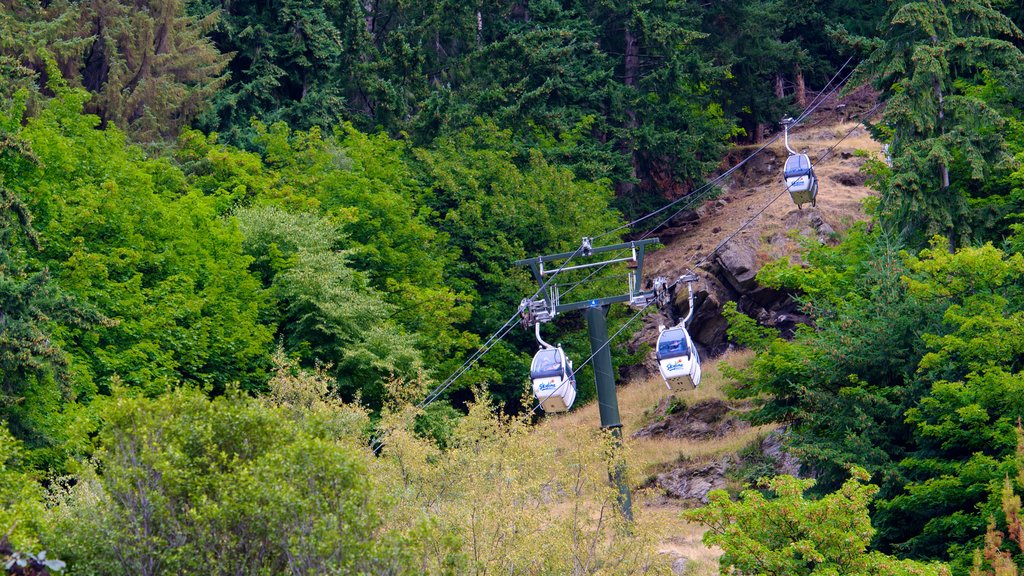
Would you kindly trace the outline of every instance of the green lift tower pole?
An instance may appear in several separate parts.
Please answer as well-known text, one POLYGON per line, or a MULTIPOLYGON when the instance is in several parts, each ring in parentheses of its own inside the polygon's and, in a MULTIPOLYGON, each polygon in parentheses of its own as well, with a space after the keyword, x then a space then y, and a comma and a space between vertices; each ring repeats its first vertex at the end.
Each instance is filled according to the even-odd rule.
MULTIPOLYGON (((610 350, 606 317, 610 306, 594 306, 585 309, 592 356, 592 361, 600 415, 601 427, 611 432, 614 452, 618 453, 621 446, 621 423, 619 415, 616 386, 610 350)), ((618 502, 623 515, 629 521, 633 520, 630 489, 625 479, 625 463, 613 456, 613 463, 609 475, 619 490, 618 502)))
MULTIPOLYGON (((549 321, 557 314, 582 309, 587 322, 600 416, 601 427, 610 431, 613 438, 614 452, 618 454, 622 439, 616 385, 608 339, 607 314, 613 303, 626 303, 636 306, 644 306, 656 295, 654 290, 640 291, 645 246, 658 243, 658 238, 652 238, 596 248, 590 247, 590 239, 584 238, 582 250, 570 253, 563 253, 516 261, 517 265, 528 266, 541 287, 545 286, 544 276, 566 271, 582 269, 622 262, 629 263, 629 293, 565 304, 559 303, 557 286, 541 295, 542 299, 533 301, 524 300, 521 307, 526 325, 549 321), (598 254, 629 249, 631 256, 587 262, 583 264, 556 266, 551 263, 569 260, 581 253, 584 258, 591 259, 598 254), (550 264, 548 271, 543 267, 550 264)), ((625 463, 613 455, 609 477, 619 491, 618 501, 623 517, 632 522, 631 493, 625 477, 625 463)))

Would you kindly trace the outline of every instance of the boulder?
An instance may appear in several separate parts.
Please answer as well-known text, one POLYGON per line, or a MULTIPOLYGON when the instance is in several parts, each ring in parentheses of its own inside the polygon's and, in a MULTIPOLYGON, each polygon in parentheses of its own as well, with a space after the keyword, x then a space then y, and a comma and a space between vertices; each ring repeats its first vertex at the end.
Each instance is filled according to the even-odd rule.
POLYGON ((753 289, 756 284, 755 277, 757 272, 756 251, 752 246, 738 242, 730 242, 716 255, 716 260, 720 267, 725 280, 738 292, 745 293, 753 289))
POLYGON ((725 474, 733 462, 733 457, 726 456, 710 462, 702 463, 690 463, 677 467, 669 472, 657 475, 655 482, 670 497, 707 503, 707 494, 712 490, 726 488, 725 474))
POLYGON ((634 433, 633 438, 654 437, 678 438, 697 440, 705 440, 724 436, 734 431, 749 428, 750 424, 732 415, 730 406, 722 400, 712 399, 699 402, 691 406, 685 406, 671 394, 659 403, 653 414, 656 420, 634 433))
POLYGON ((773 461, 776 473, 799 477, 801 469, 801 463, 797 458, 785 451, 784 447, 787 431, 786 427, 781 427, 769 433, 761 443, 761 453, 773 461))
POLYGON ((700 214, 696 211, 692 210, 683 210, 671 218, 668 223, 669 226, 680 226, 697 222, 700 218, 700 214))
MULTIPOLYGON (((715 276, 699 268, 696 272, 699 280, 693 284, 695 313, 689 324, 691 338, 701 347, 713 354, 721 353, 725 348, 727 324, 721 312, 722 306, 733 297, 728 288, 715 276)), ((675 318, 684 318, 688 312, 688 292, 684 283, 675 288, 672 304, 672 312, 675 318)))
POLYGON ((852 171, 848 172, 844 172, 832 175, 830 179, 844 186, 863 186, 867 180, 867 176, 865 173, 858 171, 852 171))

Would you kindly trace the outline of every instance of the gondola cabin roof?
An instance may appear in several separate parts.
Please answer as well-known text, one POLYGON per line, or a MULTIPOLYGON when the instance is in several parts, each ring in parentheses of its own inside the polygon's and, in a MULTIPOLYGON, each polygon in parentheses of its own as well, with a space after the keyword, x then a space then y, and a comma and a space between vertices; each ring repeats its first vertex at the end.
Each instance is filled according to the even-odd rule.
POLYGON ((812 165, 807 154, 793 154, 787 158, 784 169, 784 177, 788 179, 807 175, 813 173, 812 165))

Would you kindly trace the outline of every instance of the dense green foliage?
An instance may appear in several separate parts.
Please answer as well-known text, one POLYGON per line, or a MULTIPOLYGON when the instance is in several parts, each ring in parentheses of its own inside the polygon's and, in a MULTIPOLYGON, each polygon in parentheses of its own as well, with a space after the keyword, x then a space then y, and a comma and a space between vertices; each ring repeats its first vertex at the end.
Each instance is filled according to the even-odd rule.
POLYGON ((863 483, 869 478, 863 470, 854 468, 853 476, 836 492, 815 500, 806 499, 803 493, 814 484, 813 480, 799 480, 785 475, 766 480, 764 486, 772 497, 768 498, 758 490, 746 490, 735 503, 724 490, 710 492, 708 506, 688 513, 687 517, 709 527, 703 539, 707 544, 720 546, 725 550, 721 559, 722 573, 734 570, 755 576, 778 574, 801 576, 853 575, 904 576, 949 575, 946 566, 896 559, 876 551, 866 551, 873 532, 867 508, 878 487, 863 483))
POLYGON ((1007 158, 1002 129, 1007 122, 998 106, 991 105, 975 88, 986 77, 1013 92, 1018 92, 1020 71, 1024 69, 1024 55, 1017 45, 1024 37, 1017 25, 986 0, 925 1, 903 0, 892 2, 884 21, 889 23, 880 39, 854 38, 854 43, 870 49, 867 59, 856 69, 853 86, 870 78, 888 102, 881 122, 891 140, 893 175, 882 187, 880 218, 892 229, 918 243, 935 233, 947 235, 952 246, 972 235, 968 191, 994 172, 1007 158))
POLYGON ((48 541, 77 572, 99 574, 164 574, 200 571, 219 573, 383 573, 396 570, 402 560, 399 545, 381 526, 381 516, 388 508, 368 474, 365 454, 341 435, 358 426, 366 414, 324 409, 301 415, 284 407, 266 407, 246 395, 230 393, 212 400, 197 391, 177 390, 154 399, 118 397, 106 404, 100 414, 105 424, 96 461, 103 474, 85 473, 64 494, 52 517, 48 541))
POLYGON ((734 335, 763 351, 749 370, 737 374, 737 395, 767 398, 754 417, 761 421, 791 421, 793 446, 808 468, 816 470, 822 489, 835 489, 850 463, 867 468, 882 484, 874 517, 877 543, 905 554, 925 558, 955 557, 954 569, 966 571, 990 513, 998 503, 1003 477, 1014 469, 1015 422, 1024 415, 1018 396, 1021 382, 1022 270, 1021 254, 1007 254, 990 245, 949 253, 944 238, 914 256, 895 252, 891 239, 878 231, 854 234, 837 248, 823 247, 808 253, 809 269, 779 263, 764 269, 759 277, 770 284, 800 289, 816 320, 816 329, 802 331, 791 343, 763 334, 744 317, 732 313, 734 335))
POLYGON ((1016 470, 1014 425, 1024 414, 1019 400, 1024 352, 1020 347, 1024 302, 1019 217, 1022 206, 1015 166, 1007 156, 1021 152, 1020 114, 1011 103, 1019 97, 1014 78, 1002 78, 1002 71, 1016 69, 1024 58, 1012 42, 1020 34, 1014 23, 986 2, 893 2, 881 38, 858 41, 870 54, 859 69, 862 78, 872 77, 889 102, 882 123, 874 127, 877 136, 891 140, 892 167, 870 161, 865 168, 881 193, 875 230, 854 229, 839 246, 811 248, 804 256, 806 267, 778 261, 759 273, 762 283, 799 292, 815 323, 785 342, 734 311, 729 313, 733 338, 760 351, 751 369, 736 373, 736 394, 763 399, 754 420, 791 422, 792 448, 818 477, 817 491, 837 490, 850 464, 866 468, 881 484, 872 513, 876 547, 915 558, 950 559, 954 573, 967 574, 990 517, 1000 509, 1004 479, 1016 470), (944 234, 924 244, 930 233, 944 234))

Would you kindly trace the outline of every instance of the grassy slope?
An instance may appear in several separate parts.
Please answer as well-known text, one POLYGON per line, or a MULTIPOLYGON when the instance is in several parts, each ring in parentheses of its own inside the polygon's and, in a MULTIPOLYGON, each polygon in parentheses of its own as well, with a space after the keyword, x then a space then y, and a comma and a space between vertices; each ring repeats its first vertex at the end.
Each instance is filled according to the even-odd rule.
MULTIPOLYGON (((665 553, 689 559, 688 574, 716 574, 719 550, 706 548, 701 542, 702 528, 679 519, 679 512, 685 508, 685 503, 665 499, 658 488, 637 489, 651 475, 664 470, 668 464, 684 459, 704 460, 736 452, 768 433, 765 428, 753 428, 737 431, 720 438, 703 441, 662 438, 631 438, 632 434, 649 421, 648 411, 672 391, 668 391, 659 377, 629 383, 619 388, 618 400, 634 493, 636 515, 652 517, 645 520, 657 525, 662 532, 661 549, 665 553)), ((600 424, 597 403, 591 403, 564 415, 547 417, 537 432, 560 443, 563 450, 572 450, 575 441, 600 424)), ((708 399, 725 399, 726 378, 718 370, 722 361, 741 368, 753 357, 748 351, 734 351, 705 364, 701 386, 695 390, 674 390, 675 394, 690 403, 708 399)))

